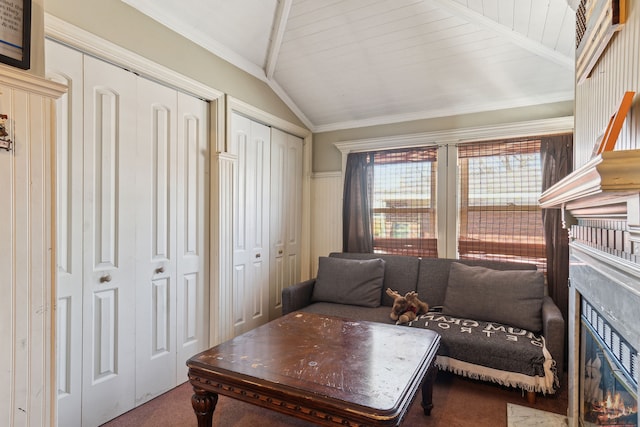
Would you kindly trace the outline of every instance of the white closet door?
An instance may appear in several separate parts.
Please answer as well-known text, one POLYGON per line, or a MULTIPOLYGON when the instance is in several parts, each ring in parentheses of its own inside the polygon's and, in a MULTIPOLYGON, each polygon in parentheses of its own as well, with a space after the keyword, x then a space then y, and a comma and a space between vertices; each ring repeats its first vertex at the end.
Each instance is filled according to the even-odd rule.
POLYGON ((271 220, 270 237, 271 243, 269 317, 272 320, 282 315, 282 289, 298 282, 300 278, 300 243, 302 199, 302 174, 303 144, 302 139, 286 133, 278 129, 272 129, 271 148, 270 200, 271 206, 271 220))
POLYGON ((82 246, 83 230, 83 59, 82 53, 45 39, 45 48, 48 79, 67 85, 69 91, 56 101, 56 245, 57 299, 56 314, 57 318, 56 333, 57 384, 58 426, 81 426, 82 350, 82 314, 83 256, 82 246))
POLYGON ((80 52, 54 42, 46 41, 47 77, 69 85, 69 93, 58 102, 57 131, 57 262, 58 266, 57 339, 58 425, 67 426, 101 424, 187 380, 186 359, 208 347, 208 223, 209 159, 207 129, 208 103, 92 58, 88 58, 80 52))
POLYGON ((176 333, 177 349, 177 365, 175 383, 180 384, 188 380, 186 362, 193 355, 208 348, 209 298, 206 264, 208 257, 207 245, 209 232, 207 219, 209 215, 209 169, 207 129, 207 103, 194 97, 178 92, 177 119, 177 190, 176 205, 177 235, 176 239, 177 269, 176 275, 177 293, 177 329, 176 333))
POLYGON ((270 128, 233 113, 229 151, 237 156, 234 180, 234 189, 233 262, 234 266, 233 281, 233 315, 235 334, 240 334, 268 322, 269 277, 269 174, 270 152, 270 128))
POLYGON ((134 407, 135 395, 135 235, 135 220, 138 203, 136 192, 136 75, 85 55, 84 82, 84 227, 83 356, 83 426, 98 425, 134 407))
POLYGON ((136 405, 143 403, 175 386, 176 354, 176 179, 177 133, 175 124, 177 111, 176 91, 141 78, 137 82, 137 196, 134 209, 136 213, 136 319, 135 323, 136 343, 136 405))

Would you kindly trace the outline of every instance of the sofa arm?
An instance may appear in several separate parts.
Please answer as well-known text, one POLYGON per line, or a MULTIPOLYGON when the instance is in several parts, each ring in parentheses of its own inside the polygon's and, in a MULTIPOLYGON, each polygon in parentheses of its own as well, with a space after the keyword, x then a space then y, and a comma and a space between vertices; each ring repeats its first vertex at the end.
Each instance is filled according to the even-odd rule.
POLYGON ((311 302, 312 294, 315 283, 315 278, 295 284, 282 290, 282 314, 284 315, 302 308, 312 303, 311 302))
POLYGON ((546 342, 547 348, 556 362, 556 366, 559 378, 561 377, 564 369, 565 334, 564 327, 565 323, 561 311, 549 296, 545 296, 543 302, 542 310, 543 332, 546 342))

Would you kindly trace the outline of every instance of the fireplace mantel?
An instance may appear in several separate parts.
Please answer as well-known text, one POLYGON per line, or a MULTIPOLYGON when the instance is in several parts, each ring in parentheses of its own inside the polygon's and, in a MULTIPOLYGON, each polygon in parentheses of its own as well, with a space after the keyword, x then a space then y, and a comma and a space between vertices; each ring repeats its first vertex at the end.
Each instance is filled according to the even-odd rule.
POLYGON ((613 218, 626 220, 631 240, 640 242, 640 150, 623 150, 602 153, 548 189, 540 196, 539 201, 542 208, 558 208, 562 210, 564 226, 568 228, 575 223, 574 218, 613 218))
POLYGON ((568 365, 568 418, 570 426, 582 426, 580 419, 580 378, 584 376, 580 364, 580 309, 582 300, 587 301, 602 317, 613 328, 636 349, 640 348, 640 331, 637 320, 637 310, 640 305, 640 149, 605 152, 595 157, 541 194, 539 201, 542 209, 560 209, 562 213, 563 227, 568 230, 570 239, 569 277, 570 281, 568 331, 569 358, 568 365))

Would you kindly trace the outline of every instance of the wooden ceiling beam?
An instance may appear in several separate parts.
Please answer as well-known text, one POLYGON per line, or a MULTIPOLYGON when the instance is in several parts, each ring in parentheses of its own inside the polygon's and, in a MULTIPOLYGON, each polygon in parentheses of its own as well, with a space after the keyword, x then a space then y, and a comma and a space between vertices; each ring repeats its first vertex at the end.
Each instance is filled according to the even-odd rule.
POLYGON ((574 58, 569 57, 513 30, 461 4, 454 0, 432 0, 437 4, 454 15, 465 19, 474 24, 498 34, 506 38, 516 45, 540 57, 558 64, 568 69, 572 69, 575 67, 574 58))
POLYGON ((272 28, 271 41, 267 55, 265 67, 265 73, 268 80, 271 80, 275 71, 280 49, 282 42, 293 0, 281 0, 276 11, 276 15, 274 19, 274 24, 272 28))

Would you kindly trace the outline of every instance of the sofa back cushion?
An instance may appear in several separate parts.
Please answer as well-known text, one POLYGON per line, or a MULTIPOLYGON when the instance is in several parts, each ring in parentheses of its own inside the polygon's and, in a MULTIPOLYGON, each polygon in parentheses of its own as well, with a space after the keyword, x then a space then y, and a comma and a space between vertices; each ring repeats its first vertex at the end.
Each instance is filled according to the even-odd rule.
POLYGON ((415 291, 417 282, 420 259, 417 257, 400 255, 384 254, 362 253, 351 253, 335 252, 330 254, 330 257, 349 259, 366 259, 379 258, 385 261, 384 281, 380 296, 382 305, 390 307, 393 305, 393 299, 386 294, 386 289, 390 288, 403 295, 411 291, 415 291))
POLYGON ((421 258, 420 262, 417 287, 417 291, 420 299, 426 302, 432 307, 439 307, 443 305, 448 284, 451 265, 454 262, 466 265, 475 266, 480 266, 497 270, 536 270, 537 268, 534 264, 505 262, 486 260, 461 260, 446 258, 421 258))
POLYGON ((535 332, 542 331, 542 304, 544 296, 544 276, 542 272, 527 270, 500 271, 479 266, 468 266, 454 261, 451 266, 445 298, 442 309, 443 314, 475 320, 500 323, 535 332))
POLYGON ((363 260, 331 258, 327 257, 319 257, 318 272, 312 294, 312 302, 328 302, 361 306, 370 307, 380 307, 385 267, 385 261, 379 258, 363 260))

